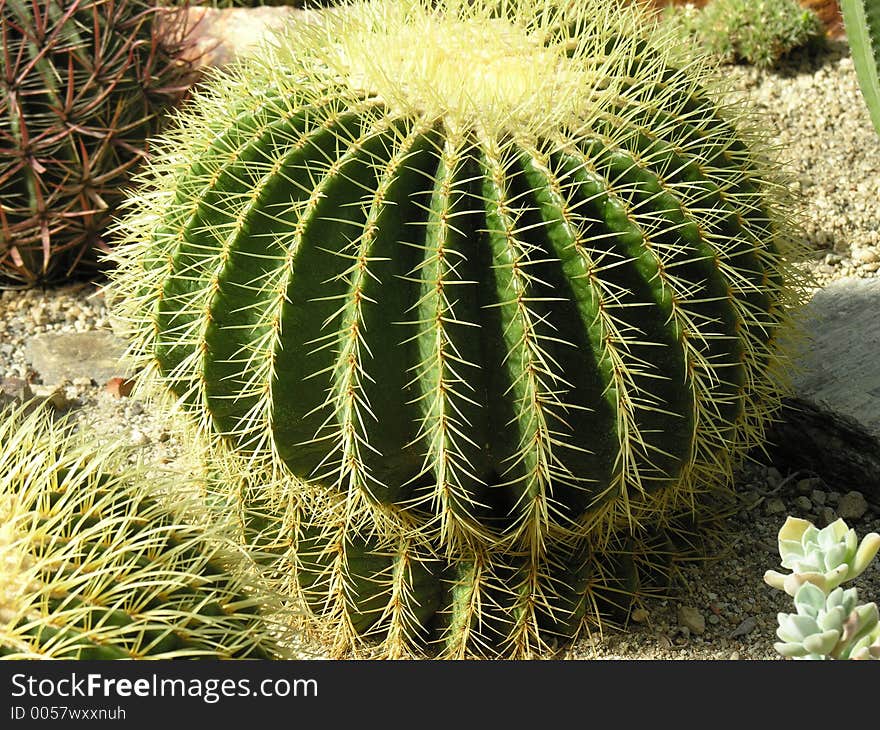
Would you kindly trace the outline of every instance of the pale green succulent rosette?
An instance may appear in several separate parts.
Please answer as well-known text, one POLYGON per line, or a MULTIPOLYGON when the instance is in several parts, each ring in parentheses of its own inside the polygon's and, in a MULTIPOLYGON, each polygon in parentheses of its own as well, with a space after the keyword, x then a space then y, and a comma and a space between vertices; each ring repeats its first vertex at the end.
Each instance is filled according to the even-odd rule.
POLYGON ((782 656, 805 659, 838 659, 855 658, 852 654, 859 654, 858 658, 871 658, 871 651, 880 647, 877 643, 878 631, 878 609, 874 603, 859 605, 857 588, 845 590, 838 587, 826 596, 823 590, 810 582, 801 584, 794 598, 797 614, 779 613, 777 635, 782 641, 773 645, 782 656))
POLYGON ((871 532, 859 542, 855 531, 847 526, 843 519, 839 519, 820 530, 806 520, 789 516, 777 535, 782 567, 791 569, 792 573, 786 575, 772 570, 765 572, 764 580, 773 587, 783 590, 794 598, 805 583, 811 583, 826 593, 833 591, 839 585, 860 575, 867 567, 880 549, 880 535, 871 532))

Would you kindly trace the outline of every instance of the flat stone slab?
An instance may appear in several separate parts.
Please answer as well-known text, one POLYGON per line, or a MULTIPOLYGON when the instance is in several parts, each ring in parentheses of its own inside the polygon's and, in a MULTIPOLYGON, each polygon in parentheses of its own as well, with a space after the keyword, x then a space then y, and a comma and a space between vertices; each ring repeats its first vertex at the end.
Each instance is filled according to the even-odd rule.
POLYGON ((797 316, 806 337, 795 360, 797 369, 791 374, 795 392, 784 404, 780 418, 767 435, 768 452, 774 463, 789 469, 812 471, 840 491, 863 490, 870 500, 880 506, 880 279, 849 277, 834 282, 819 290, 797 316))
POLYGON ((880 440, 880 278, 849 277, 832 283, 817 292, 800 316, 810 339, 798 361, 804 370, 793 377, 797 396, 853 419, 880 440))
POLYGON ((126 368, 119 362, 126 349, 125 342, 109 332, 92 331, 79 333, 47 333, 34 336, 30 339, 25 348, 24 355, 45 385, 54 385, 65 379, 88 378, 101 385, 114 377, 125 377, 129 375, 126 368))

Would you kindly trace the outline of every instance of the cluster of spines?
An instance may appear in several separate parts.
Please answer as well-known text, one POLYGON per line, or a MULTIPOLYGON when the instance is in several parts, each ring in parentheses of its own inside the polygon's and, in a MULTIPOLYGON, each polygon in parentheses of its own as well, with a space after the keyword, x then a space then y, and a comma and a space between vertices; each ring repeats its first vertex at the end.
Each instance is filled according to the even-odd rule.
POLYGON ((144 158, 147 138, 161 128, 161 111, 178 100, 191 80, 192 65, 182 58, 187 41, 183 16, 165 15, 162 35, 152 22, 160 9, 140 0, 76 0, 67 4, 51 0, 3 0, 0 4, 0 54, 3 58, 3 89, 0 95, 0 276, 5 286, 55 282, 85 271, 94 273, 98 252, 110 250, 106 230, 120 198, 120 188, 144 158))
POLYGON ((335 486, 343 502, 308 497, 303 523, 325 520, 343 535, 371 534, 392 545, 406 534, 432 546, 433 560, 472 554, 482 568, 509 550, 529 556, 521 593, 518 652, 539 636, 536 602, 556 552, 588 547, 602 551, 626 533, 663 524, 681 508, 693 508, 698 492, 728 480, 734 458, 759 440, 780 391, 785 363, 775 338, 794 290, 782 250, 792 242, 772 203, 774 167, 744 140, 736 114, 701 87, 708 80, 699 64, 677 69, 659 46, 592 27, 593 37, 562 29, 556 43, 597 60, 599 95, 555 131, 541 136, 519 128, 504 132, 389 106, 369 90, 340 87, 302 52, 302 58, 256 60, 217 81, 167 143, 170 153, 150 173, 147 211, 126 221, 131 243, 119 258, 118 295, 137 338, 133 351, 153 372, 161 373, 207 433, 221 432, 250 464, 268 455, 309 479, 335 486), (485 416, 475 396, 494 375, 477 366, 479 338, 454 334, 480 324, 467 318, 474 309, 474 255, 464 230, 484 234, 495 262, 488 266, 497 289, 512 297, 483 307, 502 333, 519 375, 509 386, 521 433, 505 466, 521 474, 488 484, 478 471, 488 457, 473 432, 485 416), (596 371, 605 379, 603 412, 589 416, 615 425, 602 479, 591 479, 559 457, 600 461, 604 454, 572 439, 573 423, 587 428, 583 405, 564 400, 576 374, 558 358, 573 343, 596 353, 596 371), (548 253, 527 239, 540 226, 586 332, 584 343, 569 342, 553 330, 547 296, 548 253), (386 201, 403 208, 401 188, 425 230, 422 242, 401 238, 390 257, 394 220, 386 201), (517 486, 512 521, 500 527, 485 520, 492 488, 517 486), (298 412, 318 424, 304 436, 275 403, 280 387, 289 391, 300 382, 298 412), (298 268, 323 265, 327 273, 294 303, 289 298, 298 268), (415 461, 409 485, 382 479, 377 468, 397 458, 415 461), (412 394, 405 416, 420 408, 419 419, 402 418, 376 396, 396 389, 412 394), (377 373, 375 362, 397 345, 418 353, 407 368, 391 360, 377 373), (317 321, 297 319, 294 305, 323 301, 317 321), (383 307, 401 310, 393 328, 373 318, 381 294, 383 307), (555 489, 584 502, 572 516, 551 495, 555 489), (323 250, 313 230, 309 250, 302 244, 305 226, 315 226, 336 249, 323 250), (286 356, 298 348, 324 363, 311 370, 286 356), (401 440, 400 429, 411 429, 405 450, 388 455, 381 444, 401 440), (677 414, 664 409, 664 397, 691 405, 677 414), (409 287, 416 295, 405 302, 389 301, 409 287))
POLYGON ((0 642, 1 658, 110 659, 232 658, 271 659, 287 656, 280 640, 288 630, 276 621, 283 603, 265 586, 237 544, 223 537, 217 525, 208 525, 194 493, 186 495, 179 477, 148 475, 143 467, 132 466, 119 450, 75 432, 72 422, 58 421, 42 406, 29 415, 21 408, 9 408, 0 413, 0 642))
POLYGON ((692 510, 667 514, 663 527, 614 532, 598 549, 590 538, 545 557, 538 566, 523 553, 477 545, 449 556, 410 521, 394 532, 368 524, 349 511, 345 496, 307 488, 291 491, 291 477, 267 463, 251 465, 245 478, 239 457, 223 443, 201 443, 217 500, 223 500, 236 517, 240 540, 262 554, 266 571, 297 604, 311 610, 296 627, 337 657, 386 658, 437 657, 455 659, 479 657, 531 657, 548 655, 581 631, 600 632, 625 620, 634 600, 665 597, 681 563, 705 552, 712 529, 694 522, 692 510), (535 584, 525 591, 526 580, 535 584))

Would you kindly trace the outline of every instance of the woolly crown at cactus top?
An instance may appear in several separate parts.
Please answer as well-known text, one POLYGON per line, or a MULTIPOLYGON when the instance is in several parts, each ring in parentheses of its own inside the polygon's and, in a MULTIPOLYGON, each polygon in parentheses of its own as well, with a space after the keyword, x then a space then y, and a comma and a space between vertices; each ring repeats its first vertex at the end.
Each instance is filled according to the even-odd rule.
POLYGON ((572 636, 600 613, 598 596, 638 592, 632 541, 670 527, 673 515, 694 511, 702 493, 728 482, 735 459, 759 441, 784 389, 787 360, 779 338, 799 289, 786 261, 793 245, 783 186, 768 147, 741 107, 721 100, 710 65, 649 23, 638 8, 596 0, 472 3, 375 0, 293 23, 276 40, 202 89, 164 141, 129 206, 110 290, 118 314, 130 326, 136 362, 169 389, 211 442, 240 459, 237 478, 255 480, 256 463, 283 475, 261 485, 286 533, 294 589, 345 646, 373 637, 391 654, 428 642, 450 657, 492 652, 518 657, 541 649, 553 635, 572 636))

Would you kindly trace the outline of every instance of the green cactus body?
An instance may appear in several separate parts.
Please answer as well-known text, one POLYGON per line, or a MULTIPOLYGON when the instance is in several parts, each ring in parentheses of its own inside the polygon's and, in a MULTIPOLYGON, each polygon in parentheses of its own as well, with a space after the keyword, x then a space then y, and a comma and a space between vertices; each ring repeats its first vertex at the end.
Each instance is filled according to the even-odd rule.
POLYGON ((792 292, 782 251, 788 246, 771 165, 759 144, 708 88, 708 73, 644 24, 637 9, 589 0, 568 5, 506 3, 500 10, 478 4, 366 3, 292 29, 291 38, 214 81, 164 147, 122 227, 127 235, 111 288, 120 314, 132 324, 133 352, 210 434, 249 464, 266 457, 303 482, 291 527, 292 562, 308 601, 355 634, 416 637, 440 630, 447 654, 460 656, 492 645, 517 656, 542 646, 542 630, 571 636, 594 609, 596 585, 633 583, 596 562, 693 502, 696 492, 727 481, 735 456, 756 442, 778 402, 784 360, 777 340, 792 292))
MULTIPOLYGON (((119 452, 74 436, 70 424, 57 423, 42 409, 28 416, 9 408, 0 417, 0 567, 0 658, 109 659, 235 658, 269 659, 285 655, 271 632, 278 630, 269 620, 272 609, 281 605, 261 584, 231 543, 225 545, 214 527, 205 529, 168 508, 157 489, 163 480, 138 478, 130 465, 123 469, 119 452)), ((170 479, 165 488, 182 486, 170 479)))

